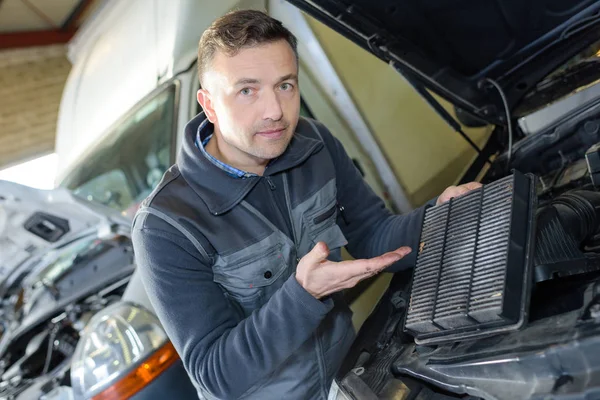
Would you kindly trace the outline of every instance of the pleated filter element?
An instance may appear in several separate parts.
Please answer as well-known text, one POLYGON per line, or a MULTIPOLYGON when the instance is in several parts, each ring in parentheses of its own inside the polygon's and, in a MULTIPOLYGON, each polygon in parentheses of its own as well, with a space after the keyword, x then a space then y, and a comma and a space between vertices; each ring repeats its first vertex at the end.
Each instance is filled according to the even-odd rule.
POLYGON ((519 323, 522 318, 522 302, 529 293, 523 293, 529 269, 526 265, 529 236, 533 210, 532 197, 533 178, 516 173, 444 204, 428 209, 425 214, 421 235, 420 246, 413 278, 410 303, 405 322, 405 330, 417 337, 427 339, 432 342, 449 334, 473 331, 483 332, 486 327, 493 328, 519 323))

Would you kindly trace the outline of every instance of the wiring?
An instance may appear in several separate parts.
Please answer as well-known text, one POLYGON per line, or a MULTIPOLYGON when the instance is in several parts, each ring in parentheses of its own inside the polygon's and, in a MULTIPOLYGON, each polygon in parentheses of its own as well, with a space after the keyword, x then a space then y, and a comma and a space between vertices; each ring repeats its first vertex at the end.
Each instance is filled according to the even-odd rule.
POLYGON ((510 163, 512 156, 513 138, 513 134, 512 123, 510 112, 507 99, 503 90, 497 82, 490 78, 485 78, 484 81, 489 83, 496 88, 500 95, 505 109, 506 114, 506 118, 508 130, 508 142, 509 140, 508 146, 506 166, 507 171, 509 169, 510 163))

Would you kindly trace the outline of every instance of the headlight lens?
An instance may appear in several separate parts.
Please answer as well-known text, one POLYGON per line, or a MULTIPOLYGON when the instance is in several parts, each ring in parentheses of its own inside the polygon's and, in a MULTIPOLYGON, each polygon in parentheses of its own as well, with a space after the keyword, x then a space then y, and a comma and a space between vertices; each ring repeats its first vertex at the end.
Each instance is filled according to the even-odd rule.
POLYGON ((328 399, 339 400, 351 400, 340 388, 337 382, 334 380, 330 389, 330 393, 329 394, 328 399))
POLYGON ((108 395, 133 395, 179 358, 155 315, 140 307, 129 303, 120 302, 109 306, 94 316, 85 328, 74 353, 71 371, 71 379, 75 398, 104 398, 108 395))

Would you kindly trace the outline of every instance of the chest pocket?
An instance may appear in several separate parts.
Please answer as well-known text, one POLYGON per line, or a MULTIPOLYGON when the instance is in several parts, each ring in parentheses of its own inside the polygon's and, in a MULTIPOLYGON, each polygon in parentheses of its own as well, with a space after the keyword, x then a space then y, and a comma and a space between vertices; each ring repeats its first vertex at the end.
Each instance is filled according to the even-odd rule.
POLYGON ((298 228, 297 235, 299 239, 298 252, 299 259, 306 254, 320 241, 326 242, 331 251, 330 260, 337 261, 341 260, 341 248, 348 243, 337 223, 338 211, 336 182, 333 178, 315 193, 299 204, 291 211, 298 228))
POLYGON ((338 249, 346 245, 347 241, 341 230, 337 224, 338 208, 337 200, 334 198, 324 206, 308 212, 304 215, 304 223, 307 229, 306 230, 312 246, 321 241, 325 242, 330 249, 338 249))
POLYGON ((244 317, 248 316, 256 309, 262 306, 271 296, 275 291, 281 287, 290 274, 289 261, 291 246, 276 241, 276 236, 272 235, 267 238, 242 250, 226 256, 219 256, 213 267, 214 281, 222 286, 225 294, 244 317))

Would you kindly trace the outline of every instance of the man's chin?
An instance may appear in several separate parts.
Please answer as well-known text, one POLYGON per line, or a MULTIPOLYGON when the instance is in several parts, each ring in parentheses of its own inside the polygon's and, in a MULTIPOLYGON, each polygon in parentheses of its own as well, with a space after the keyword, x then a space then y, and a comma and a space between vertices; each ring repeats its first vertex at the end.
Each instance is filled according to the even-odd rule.
POLYGON ((286 150, 291 140, 291 137, 285 137, 275 141, 271 140, 265 141, 257 141, 256 146, 257 151, 255 152, 255 156, 265 159, 272 159, 280 157, 286 150))
POLYGON ((262 159, 268 160, 272 160, 277 158, 281 156, 285 152, 286 148, 280 149, 270 149, 268 150, 263 148, 261 151, 257 152, 256 156, 262 159))

